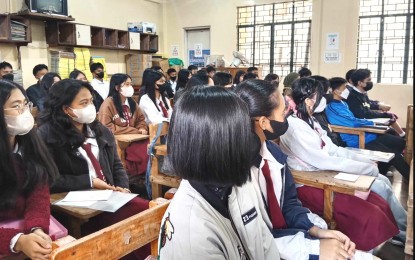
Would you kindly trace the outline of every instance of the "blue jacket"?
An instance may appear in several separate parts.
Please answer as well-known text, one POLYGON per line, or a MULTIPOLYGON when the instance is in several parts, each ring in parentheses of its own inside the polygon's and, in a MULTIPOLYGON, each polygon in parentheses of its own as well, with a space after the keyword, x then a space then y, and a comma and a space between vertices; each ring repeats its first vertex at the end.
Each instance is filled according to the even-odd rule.
MULTIPOLYGON (((347 104, 344 101, 334 100, 329 104, 328 104, 325 110, 327 118, 330 124, 335 125, 341 126, 352 127, 373 126, 374 122, 369 120, 356 118, 350 110, 347 104)), ((342 140, 346 143, 348 147, 353 147, 358 148, 359 146, 358 136, 350 134, 340 134, 342 140)), ((369 143, 377 138, 376 134, 369 133, 365 133, 365 143, 369 143)))
POLYGON ((267 148, 269 151, 278 162, 284 166, 281 171, 282 179, 283 180, 281 206, 282 204, 282 212, 288 228, 286 229, 276 229, 272 230, 274 237, 280 237, 290 235, 294 235, 300 231, 304 232, 307 237, 308 235, 307 231, 315 225, 308 219, 307 214, 311 211, 308 209, 303 207, 301 203, 298 198, 295 183, 292 175, 286 163, 287 157, 281 150, 279 146, 274 143, 270 141, 266 141, 267 148))

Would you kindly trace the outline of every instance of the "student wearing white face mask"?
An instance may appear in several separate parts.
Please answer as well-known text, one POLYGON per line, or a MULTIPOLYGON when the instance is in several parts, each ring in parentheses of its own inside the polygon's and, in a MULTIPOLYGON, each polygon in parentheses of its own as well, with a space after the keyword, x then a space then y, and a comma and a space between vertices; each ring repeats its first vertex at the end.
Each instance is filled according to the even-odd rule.
MULTIPOLYGON (((59 170, 59 176, 50 188, 52 193, 91 189, 106 189, 130 193, 128 177, 118 155, 114 136, 109 129, 96 120, 96 112, 93 102, 93 88, 89 83, 78 80, 66 79, 57 83, 54 87, 50 89, 49 96, 45 103, 45 109, 40 116, 38 132, 47 145, 59 170)), ((102 213, 83 225, 81 230, 84 235, 96 231, 142 211, 148 208, 148 201, 136 197, 114 213, 102 213)), ((142 257, 148 253, 148 248, 145 248, 142 257)))

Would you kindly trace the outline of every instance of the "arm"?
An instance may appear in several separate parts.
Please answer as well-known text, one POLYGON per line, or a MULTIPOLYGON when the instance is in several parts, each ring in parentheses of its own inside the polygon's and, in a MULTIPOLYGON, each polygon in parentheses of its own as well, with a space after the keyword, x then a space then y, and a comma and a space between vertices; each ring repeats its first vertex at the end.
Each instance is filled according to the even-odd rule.
MULTIPOLYGON (((354 115, 358 118, 364 118, 368 119, 375 118, 391 118, 391 116, 387 113, 374 111, 369 107, 365 107, 362 100, 359 100, 359 98, 355 96, 350 96, 347 100, 350 109, 354 115)), ((369 99, 368 98, 368 103, 370 107, 370 103, 369 99)))
POLYGON ((287 236, 276 238, 274 239, 280 253, 282 259, 292 259, 305 260, 312 259, 311 256, 317 256, 316 260, 320 253, 320 240, 314 240, 305 238, 304 233, 299 232, 294 235, 287 236))
POLYGON ((326 108, 326 115, 329 122, 334 125, 346 126, 351 127, 371 126, 375 125, 373 124, 375 123, 369 120, 356 118, 346 105, 342 104, 336 104, 330 103, 326 108))
POLYGON ((139 130, 145 130, 147 134, 148 132, 148 127, 145 121, 145 117, 140 108, 137 103, 136 105, 136 109, 133 118, 135 118, 134 127, 139 130))
POLYGON ((151 124, 157 124, 162 122, 166 120, 161 114, 160 116, 160 111, 157 110, 157 108, 153 102, 152 102, 146 95, 141 98, 139 106, 141 110, 146 116, 146 117, 151 124))
POLYGON ((33 227, 37 227, 41 228, 45 233, 49 233, 50 217, 50 198, 49 189, 48 185, 44 184, 35 188, 28 196, 26 202, 26 206, 24 216, 24 222, 25 226, 24 229, 25 233, 30 233, 33 227))
POLYGON ((124 168, 118 155, 117 148, 117 147, 114 136, 110 133, 106 133, 105 135, 109 144, 109 148, 112 150, 108 152, 111 154, 112 152, 113 158, 111 167, 115 186, 129 189, 129 182, 127 174, 124 168))
POLYGON ((126 126, 120 126, 114 123, 113 119, 115 111, 111 111, 110 104, 113 100, 109 98, 104 101, 104 102, 101 106, 101 107, 98 114, 98 120, 105 126, 110 129, 113 134, 137 134, 139 133, 138 129, 135 128, 128 125, 126 126))

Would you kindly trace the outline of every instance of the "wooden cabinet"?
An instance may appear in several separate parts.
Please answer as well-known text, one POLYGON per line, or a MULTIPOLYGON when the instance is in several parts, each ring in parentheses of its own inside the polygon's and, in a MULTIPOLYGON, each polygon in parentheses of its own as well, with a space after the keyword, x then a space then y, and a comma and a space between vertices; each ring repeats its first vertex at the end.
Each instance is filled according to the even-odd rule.
POLYGON ((117 45, 116 47, 120 49, 128 49, 130 48, 129 39, 129 33, 130 32, 126 31, 117 30, 117 45))
POLYGON ((91 27, 87 25, 77 24, 75 25, 76 33, 76 45, 89 46, 91 46, 91 27))
POLYGON ((140 50, 141 48, 140 37, 140 33, 129 32, 129 37, 130 49, 133 50, 140 50))
POLYGON ((30 19, 16 15, 11 14, 5 15, 7 14, 0 14, 0 42, 5 43, 9 43, 26 44, 32 41, 31 34, 31 27, 30 19))

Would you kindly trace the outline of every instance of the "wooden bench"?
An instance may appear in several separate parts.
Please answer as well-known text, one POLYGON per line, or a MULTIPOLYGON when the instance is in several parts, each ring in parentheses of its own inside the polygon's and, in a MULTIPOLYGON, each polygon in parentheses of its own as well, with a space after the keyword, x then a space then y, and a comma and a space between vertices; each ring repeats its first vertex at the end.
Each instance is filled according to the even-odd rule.
POLYGON ((130 144, 134 142, 148 139, 149 137, 148 135, 136 134, 122 134, 120 135, 114 135, 117 143, 117 151, 121 160, 122 163, 125 169, 126 166, 125 163, 125 150, 130 144))
MULTIPOLYGON (((161 137, 166 136, 168 132, 168 128, 169 124, 167 122, 163 122, 163 126, 161 132, 160 137, 158 138, 154 147, 154 156, 152 156, 151 161, 152 161, 151 170, 150 180, 152 184, 152 198, 162 197, 162 186, 165 186, 177 188, 181 182, 181 178, 174 176, 169 176, 159 171, 159 167, 158 160, 157 156, 167 156, 167 144, 161 144, 161 137)), ((150 142, 155 138, 157 134, 158 124, 150 124, 149 127, 150 142)))
POLYGON ((356 182, 352 182, 335 179, 334 176, 339 173, 335 171, 302 171, 290 170, 293 176, 296 183, 320 189, 322 189, 324 193, 324 204, 323 219, 327 222, 330 229, 336 229, 336 224, 333 218, 333 201, 335 192, 340 193, 351 195, 354 195, 356 191, 361 191, 365 192, 369 191, 371 186, 376 177, 360 175, 356 182))
POLYGON ((407 163, 410 164, 413 158, 413 106, 414 105, 410 104, 407 109, 407 117, 406 130, 405 128, 406 134, 406 144, 404 157, 407 163))
POLYGON ((384 134, 386 133, 387 129, 386 129, 382 127, 377 128, 367 127, 359 127, 355 128, 342 126, 334 125, 329 125, 333 132, 340 133, 358 135, 359 139, 359 148, 364 149, 365 147, 365 133, 384 134))
POLYGON ((94 259, 118 259, 151 242, 151 256, 157 256, 158 245, 157 245, 161 222, 169 203, 167 202, 139 213, 115 224, 84 237, 74 241, 58 247, 51 252, 51 259, 77 259, 81 260, 94 259))

